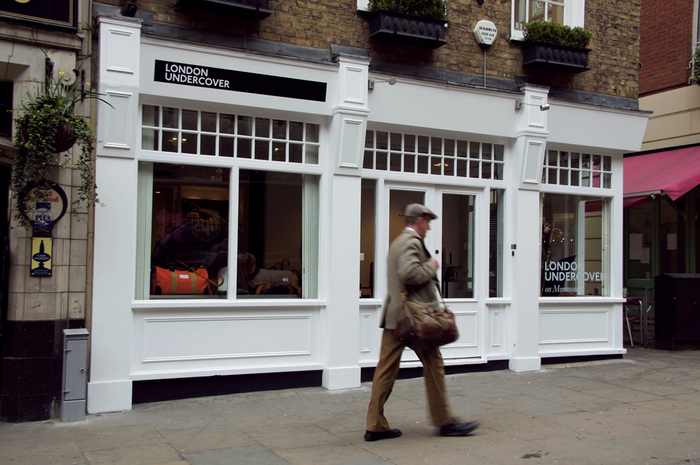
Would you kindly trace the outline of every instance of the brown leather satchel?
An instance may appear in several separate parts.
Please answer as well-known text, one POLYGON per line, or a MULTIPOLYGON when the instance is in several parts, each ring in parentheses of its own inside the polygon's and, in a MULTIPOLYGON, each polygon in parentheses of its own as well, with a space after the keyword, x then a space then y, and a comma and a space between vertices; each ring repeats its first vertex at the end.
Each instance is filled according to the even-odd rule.
POLYGON ((419 304, 405 300, 407 295, 404 283, 401 283, 402 291, 401 295, 404 302, 402 310, 402 316, 397 324, 395 332, 398 338, 418 354, 430 349, 453 342, 458 339, 459 335, 454 314, 445 304, 437 282, 435 281, 440 296, 443 301, 443 307, 435 312, 419 304))

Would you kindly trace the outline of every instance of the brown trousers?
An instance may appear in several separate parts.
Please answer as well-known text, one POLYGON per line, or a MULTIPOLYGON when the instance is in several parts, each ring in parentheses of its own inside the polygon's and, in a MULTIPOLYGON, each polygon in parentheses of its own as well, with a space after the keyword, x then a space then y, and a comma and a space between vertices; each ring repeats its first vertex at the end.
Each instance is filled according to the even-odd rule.
MULTIPOLYGON (((399 371, 401 357, 405 344, 397 338, 393 330, 383 330, 382 341, 379 361, 375 371, 372 387, 372 392, 367 415, 367 430, 374 432, 383 432, 390 429, 389 424, 384 414, 384 405, 391 393, 399 371)), ((444 379, 444 364, 439 347, 417 355, 422 363, 429 408, 433 425, 438 427, 450 424, 453 420, 447 403, 444 379)))

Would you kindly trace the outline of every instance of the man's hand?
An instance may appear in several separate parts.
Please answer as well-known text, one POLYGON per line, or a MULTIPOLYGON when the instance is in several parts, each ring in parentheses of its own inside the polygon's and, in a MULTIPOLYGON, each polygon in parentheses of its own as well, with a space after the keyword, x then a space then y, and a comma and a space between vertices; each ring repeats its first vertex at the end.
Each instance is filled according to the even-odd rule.
POLYGON ((428 261, 433 263, 435 265, 436 269, 438 269, 440 268, 440 264, 438 260, 434 257, 431 257, 428 261))

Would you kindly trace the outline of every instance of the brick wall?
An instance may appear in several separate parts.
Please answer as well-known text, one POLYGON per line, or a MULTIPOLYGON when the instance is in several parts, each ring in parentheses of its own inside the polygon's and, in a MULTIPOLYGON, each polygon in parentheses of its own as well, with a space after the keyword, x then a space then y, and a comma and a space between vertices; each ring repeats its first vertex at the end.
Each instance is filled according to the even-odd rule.
POLYGON ((693 0, 642 0, 643 12, 641 18, 641 29, 642 33, 640 55, 641 67, 639 90, 640 96, 646 95, 687 85, 690 72, 688 65, 691 59, 692 47, 693 0))
MULTIPOLYGON (((540 72, 523 69, 520 43, 510 41, 511 0, 487 1, 480 7, 476 0, 453 0, 448 2, 448 44, 436 50, 370 41, 368 22, 363 14, 357 12, 356 0, 270 0, 272 15, 260 21, 243 20, 230 15, 179 11, 175 8, 176 0, 140 0, 136 3, 141 11, 154 13, 154 21, 244 35, 303 46, 328 50, 330 44, 368 49, 371 57, 482 75, 484 54, 474 39, 473 30, 477 20, 486 19, 495 23, 500 36, 486 54, 488 76, 512 79, 517 75, 523 75, 547 85, 582 91, 587 91, 627 98, 637 98, 638 78, 640 7, 641 0, 587 0, 585 26, 595 34, 590 46, 592 50, 589 59, 592 70, 576 75, 540 72)), ((119 5, 119 0, 102 0, 101 3, 119 5)))

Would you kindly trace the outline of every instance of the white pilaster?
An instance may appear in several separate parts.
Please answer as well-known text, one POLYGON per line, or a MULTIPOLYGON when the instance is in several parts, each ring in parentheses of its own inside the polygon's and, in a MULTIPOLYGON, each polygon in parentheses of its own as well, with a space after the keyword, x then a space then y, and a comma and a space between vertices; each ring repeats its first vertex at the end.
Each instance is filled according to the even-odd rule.
POLYGON ((338 92, 333 109, 333 119, 331 123, 331 152, 334 156, 330 203, 328 211, 331 219, 328 304, 326 319, 326 361, 323 373, 323 386, 330 390, 358 387, 360 383, 359 350, 359 276, 361 171, 366 122, 369 111, 367 105, 368 59, 339 56, 338 92))
POLYGON ((514 149, 519 176, 518 189, 515 195, 514 205, 515 219, 513 233, 516 247, 513 251, 513 304, 511 308, 511 356, 508 367, 515 372, 535 371, 540 369, 541 361, 539 354, 539 308, 540 286, 540 251, 541 233, 538 222, 532 220, 541 216, 539 187, 547 137, 547 112, 540 107, 547 104, 548 88, 525 85, 520 88, 524 94, 516 120, 516 130, 517 138, 514 149))
POLYGON ((135 153, 137 141, 137 128, 139 77, 140 22, 99 17, 99 80, 97 89, 114 108, 100 102, 98 110, 99 121, 96 169, 96 183, 101 204, 95 210, 93 309, 91 323, 91 351, 90 380, 88 384, 88 413, 131 410, 132 382, 130 378, 133 323, 131 303, 134 297, 135 241, 135 218, 137 194, 135 153))

